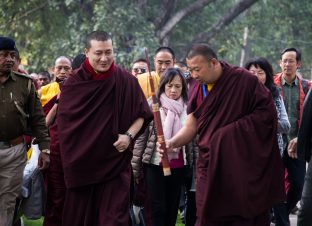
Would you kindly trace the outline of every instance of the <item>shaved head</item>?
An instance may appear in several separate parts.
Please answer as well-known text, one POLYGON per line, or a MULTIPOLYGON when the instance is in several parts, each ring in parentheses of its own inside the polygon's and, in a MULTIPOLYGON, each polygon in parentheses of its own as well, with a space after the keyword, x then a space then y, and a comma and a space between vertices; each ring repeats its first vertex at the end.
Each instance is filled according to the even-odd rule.
POLYGON ((64 56, 58 56, 60 57, 56 58, 55 63, 56 66, 58 62, 63 61, 67 61, 71 66, 72 63, 70 59, 68 57, 64 56))
POLYGON ((63 56, 60 56, 55 60, 55 64, 53 72, 57 79, 62 80, 64 80, 71 74, 72 70, 72 64, 71 60, 67 57, 63 56))

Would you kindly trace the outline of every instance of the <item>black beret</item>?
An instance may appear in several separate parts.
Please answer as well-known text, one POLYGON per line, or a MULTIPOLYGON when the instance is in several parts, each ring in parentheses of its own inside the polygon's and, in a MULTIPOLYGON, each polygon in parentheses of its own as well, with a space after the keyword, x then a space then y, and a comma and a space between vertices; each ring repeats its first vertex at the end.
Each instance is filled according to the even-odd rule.
POLYGON ((15 45, 15 41, 13 39, 6 37, 1 37, 0 35, 0 50, 13 50, 17 51, 17 49, 15 45))

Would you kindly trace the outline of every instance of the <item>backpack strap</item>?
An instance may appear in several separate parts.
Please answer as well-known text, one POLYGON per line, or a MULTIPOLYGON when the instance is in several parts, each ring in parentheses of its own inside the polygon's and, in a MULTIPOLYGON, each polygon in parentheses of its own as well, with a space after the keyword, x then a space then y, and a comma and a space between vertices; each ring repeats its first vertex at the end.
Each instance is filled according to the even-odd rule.
POLYGON ((301 82, 303 90, 305 95, 308 93, 309 89, 307 80, 303 79, 302 78, 301 82))

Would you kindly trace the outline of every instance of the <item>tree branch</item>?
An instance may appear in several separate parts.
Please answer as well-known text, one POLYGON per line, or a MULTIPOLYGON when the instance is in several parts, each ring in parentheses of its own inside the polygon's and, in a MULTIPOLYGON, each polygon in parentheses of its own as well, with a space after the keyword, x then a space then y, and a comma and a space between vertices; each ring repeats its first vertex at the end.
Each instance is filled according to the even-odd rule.
POLYGON ((145 15, 146 6, 147 2, 147 0, 136 0, 137 9, 140 15, 143 16, 145 15))
POLYGON ((20 16, 13 18, 11 18, 13 19, 9 22, 12 23, 19 20, 24 19, 22 18, 26 17, 31 14, 49 5, 49 0, 45 2, 40 5, 38 5, 38 6, 31 9, 32 10, 27 11, 20 15, 21 14, 17 14, 20 16))
POLYGON ((185 17, 196 11, 201 9, 205 6, 215 1, 216 0, 198 0, 195 2, 190 4, 173 15, 156 34, 159 38, 160 40, 164 39, 173 28, 185 17))
POLYGON ((212 38, 220 31, 226 26, 231 23, 234 19, 251 6, 259 0, 243 0, 239 2, 229 11, 217 22, 210 28, 208 32, 204 32, 200 33, 193 39, 192 43, 200 42, 204 42, 209 40, 212 38))
POLYGON ((158 18, 157 16, 153 22, 155 26, 156 30, 158 30, 169 18, 171 14, 175 11, 176 7, 177 0, 163 0, 161 4, 160 16, 159 14, 158 18))

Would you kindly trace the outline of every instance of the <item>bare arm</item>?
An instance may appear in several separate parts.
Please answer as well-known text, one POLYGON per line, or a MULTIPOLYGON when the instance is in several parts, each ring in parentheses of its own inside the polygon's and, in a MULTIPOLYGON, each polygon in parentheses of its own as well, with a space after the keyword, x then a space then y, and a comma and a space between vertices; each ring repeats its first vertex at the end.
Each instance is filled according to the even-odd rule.
POLYGON ((132 124, 128 130, 128 132, 132 134, 133 136, 137 136, 136 135, 140 130, 144 122, 144 119, 143 118, 139 118, 135 120, 133 124, 132 124))
POLYGON ((56 103, 49 112, 46 117, 46 124, 48 128, 51 124, 52 124, 55 119, 57 111, 58 105, 57 103, 56 103))
POLYGON ((172 148, 175 148, 183 146, 187 144, 191 141, 193 140, 197 133, 197 120, 193 115, 193 113, 192 113, 187 116, 185 124, 177 134, 169 140, 165 142, 169 144, 166 145, 172 148))
POLYGON ((42 92, 41 88, 37 91, 39 98, 41 98, 42 92))

